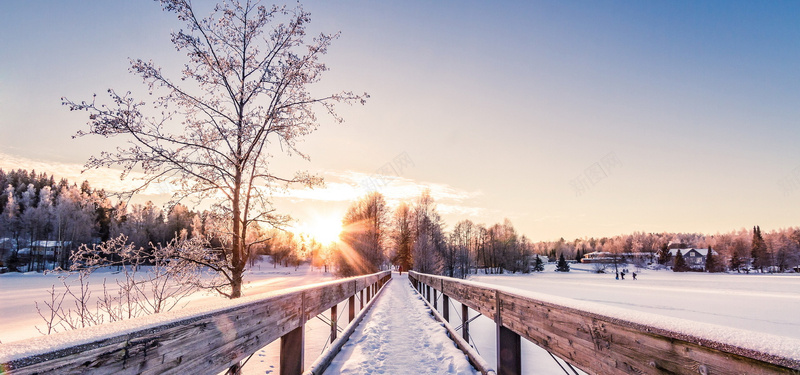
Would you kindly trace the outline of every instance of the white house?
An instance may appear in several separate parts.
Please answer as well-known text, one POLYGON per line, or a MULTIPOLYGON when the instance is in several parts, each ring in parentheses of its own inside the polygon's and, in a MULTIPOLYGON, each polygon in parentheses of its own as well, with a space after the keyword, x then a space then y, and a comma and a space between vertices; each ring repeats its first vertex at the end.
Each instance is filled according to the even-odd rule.
MULTIPOLYGON (((691 268, 704 268, 709 249, 685 248, 687 249, 671 249, 669 250, 671 257, 670 265, 674 265, 674 260, 680 250, 682 255, 687 266, 691 268)), ((712 250, 712 255, 716 256, 719 255, 716 251, 712 250)))

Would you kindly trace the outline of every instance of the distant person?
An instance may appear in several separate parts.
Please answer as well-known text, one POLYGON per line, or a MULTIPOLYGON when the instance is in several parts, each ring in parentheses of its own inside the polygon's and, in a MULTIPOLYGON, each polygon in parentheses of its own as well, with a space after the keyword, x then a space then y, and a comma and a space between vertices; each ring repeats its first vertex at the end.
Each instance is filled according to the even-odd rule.
POLYGON ((625 272, 624 271, 619 275, 621 275, 621 279, 624 280, 625 272))
POLYGON ((636 272, 633 272, 632 274, 633 280, 636 280, 637 279, 637 275, 636 272))
POLYGON ((616 280, 619 280, 619 272, 616 272, 616 280))

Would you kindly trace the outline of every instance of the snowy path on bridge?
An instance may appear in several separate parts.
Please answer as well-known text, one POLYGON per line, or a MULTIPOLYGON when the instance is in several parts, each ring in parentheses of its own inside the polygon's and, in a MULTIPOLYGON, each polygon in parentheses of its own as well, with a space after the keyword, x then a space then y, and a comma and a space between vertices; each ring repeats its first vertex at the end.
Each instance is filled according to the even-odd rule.
POLYGON ((394 274, 391 282, 387 284, 372 308, 324 374, 478 374, 464 355, 447 335, 443 326, 435 320, 421 298, 411 287, 406 276, 394 274))

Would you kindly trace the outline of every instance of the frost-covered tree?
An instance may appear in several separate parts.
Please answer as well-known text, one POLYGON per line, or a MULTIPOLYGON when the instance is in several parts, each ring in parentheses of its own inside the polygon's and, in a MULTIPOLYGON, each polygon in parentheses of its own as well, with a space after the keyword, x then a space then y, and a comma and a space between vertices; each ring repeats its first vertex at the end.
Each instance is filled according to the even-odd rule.
POLYGON ((270 163, 275 155, 284 153, 309 158, 297 148, 297 142, 320 126, 315 112, 320 109, 330 113, 335 121, 343 121, 335 112, 336 103, 363 103, 368 96, 345 92, 316 96, 309 91, 309 85, 318 82, 327 68, 320 60, 338 34, 320 34, 307 43, 306 28, 312 18, 303 8, 267 7, 253 1, 224 0, 207 18, 198 17, 190 0, 161 0, 162 7, 184 23, 184 28, 172 33, 172 41, 178 50, 186 53, 187 61, 175 78, 149 60, 131 60, 131 71, 143 79, 151 96, 136 98, 131 94, 108 90, 110 105, 99 104, 94 98, 88 102, 63 101, 70 109, 89 112, 88 130, 78 132, 77 136, 93 136, 120 138, 128 142, 127 146, 101 153, 87 161, 88 168, 123 166, 125 176, 134 169, 142 171, 145 177, 139 186, 128 193, 136 193, 155 183, 168 183, 175 186, 173 202, 188 198, 213 201, 214 215, 228 224, 216 233, 226 233, 221 245, 177 253, 176 259, 196 263, 215 271, 227 280, 228 289, 214 288, 230 298, 241 297, 242 280, 250 247, 248 232, 257 222, 275 226, 284 224, 288 218, 276 213, 271 204, 270 191, 291 184, 316 185, 322 180, 303 171, 288 175, 280 174, 270 163))
POLYGON ((401 272, 410 270, 413 265, 412 249, 413 245, 413 220, 412 211, 409 205, 402 201, 395 210, 392 220, 392 242, 394 249, 392 258, 392 262, 400 267, 401 272))
POLYGON ((424 273, 441 274, 443 267, 443 253, 445 250, 446 243, 443 231, 444 224, 439 214, 434 201, 429 190, 425 190, 417 200, 413 210, 414 220, 414 244, 412 250, 412 256, 414 260, 414 270, 424 273))
POLYGON ((767 247, 763 237, 759 226, 755 226, 753 229, 753 235, 751 251, 751 255, 750 255, 753 268, 758 270, 763 273, 764 267, 769 265, 769 263, 767 251, 767 247))
POLYGON ((54 230, 54 236, 55 240, 67 245, 63 247, 61 252, 58 256, 59 267, 63 269, 69 269, 69 264, 70 254, 69 249, 78 247, 78 244, 91 242, 93 227, 94 229, 94 213, 88 201, 77 186, 65 184, 60 188, 53 214, 54 230))
POLYGON ((379 192, 373 192, 353 203, 348 209, 343 219, 343 226, 344 230, 341 236, 343 245, 340 249, 339 263, 340 267, 339 272, 342 276, 351 276, 376 272, 382 268, 386 261, 386 248, 389 230, 389 212, 385 200, 379 192))
POLYGON ((0 215, 0 232, 10 238, 12 248, 6 265, 12 270, 17 270, 20 265, 19 253, 20 247, 20 241, 22 234, 22 225, 19 217, 20 215, 19 205, 15 196, 15 189, 10 183, 5 190, 6 201, 4 203, 2 215, 0 215))

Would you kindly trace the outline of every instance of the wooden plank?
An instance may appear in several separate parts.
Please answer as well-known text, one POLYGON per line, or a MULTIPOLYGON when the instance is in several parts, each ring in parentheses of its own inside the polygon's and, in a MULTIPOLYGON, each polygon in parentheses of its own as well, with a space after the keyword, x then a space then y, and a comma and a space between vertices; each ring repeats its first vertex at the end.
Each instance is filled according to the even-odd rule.
POLYGON ((672 332, 546 303, 521 296, 502 293, 501 300, 503 325, 529 340, 590 373, 601 374, 669 374, 698 373, 723 374, 796 374, 800 364, 795 362, 796 369, 760 360, 762 354, 755 351, 729 347, 709 340, 700 340, 672 332), (740 355, 748 351, 750 356, 740 355), (695 342, 704 341, 704 346, 695 342))
POLYGON ((497 375, 522 375, 521 364, 521 342, 520 335, 501 325, 498 325, 497 330, 497 375))
POLYGON ((450 304, 449 300, 449 296, 448 296, 444 294, 442 296, 443 303, 442 301, 443 306, 442 311, 443 318, 444 318, 448 323, 450 319, 449 310, 449 304, 450 304))
POLYGON ((591 374, 800 374, 800 359, 778 357, 747 348, 737 347, 704 338, 697 337, 553 304, 506 292, 499 293, 489 286, 436 276, 409 272, 421 284, 438 286, 450 297, 488 317, 497 319, 508 329, 591 374))
MULTIPOLYGON (((10 374, 161 374, 216 373, 221 372, 273 341, 300 327, 310 314, 315 315, 346 299, 355 294, 358 283, 374 282, 388 275, 388 270, 382 274, 371 275, 357 279, 347 279, 336 282, 310 286, 290 292, 279 294, 212 313, 194 315, 152 327, 147 322, 147 317, 102 326, 103 331, 119 327, 130 333, 106 335, 88 344, 78 344, 82 335, 80 331, 97 332, 101 327, 95 327, 59 334, 68 341, 75 341, 75 345, 64 345, 65 349, 51 351, 12 360, 1 359, 0 367, 10 374), (138 321, 145 328, 130 330, 138 321), (307 306, 303 308, 303 292, 307 306)), ((22 348, 46 341, 49 337, 41 337, 7 344, 0 346, 0 358, 8 358, 2 349, 12 347, 22 348)))
POLYGON ((462 337, 465 341, 469 342, 469 316, 468 311, 469 313, 468 307, 467 305, 462 303, 462 312, 461 316, 462 320, 462 337))
POLYGON ((281 337, 280 346, 280 375, 297 375, 302 374, 304 362, 304 326, 301 326, 293 330, 281 337))

